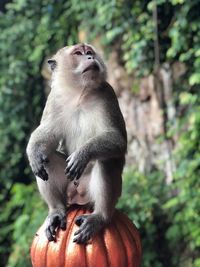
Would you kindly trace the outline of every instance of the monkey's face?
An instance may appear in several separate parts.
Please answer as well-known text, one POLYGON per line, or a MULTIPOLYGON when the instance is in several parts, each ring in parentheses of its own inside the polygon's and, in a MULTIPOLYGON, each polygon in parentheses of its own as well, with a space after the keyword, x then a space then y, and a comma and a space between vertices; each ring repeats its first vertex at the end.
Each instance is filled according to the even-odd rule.
POLYGON ((53 73, 54 79, 61 79, 70 86, 81 86, 79 87, 93 86, 91 87, 97 86, 106 79, 106 68, 104 63, 100 56, 96 52, 94 48, 90 45, 86 44, 78 44, 70 47, 65 47, 58 51, 54 58, 47 61, 51 66, 53 73))

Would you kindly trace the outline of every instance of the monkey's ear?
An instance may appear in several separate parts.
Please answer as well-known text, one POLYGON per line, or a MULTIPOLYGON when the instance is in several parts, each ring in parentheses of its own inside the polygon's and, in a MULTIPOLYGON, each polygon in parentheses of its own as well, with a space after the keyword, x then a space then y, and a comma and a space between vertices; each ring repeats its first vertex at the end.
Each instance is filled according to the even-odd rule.
POLYGON ((57 63, 55 59, 48 59, 47 62, 49 65, 52 71, 56 68, 57 63))

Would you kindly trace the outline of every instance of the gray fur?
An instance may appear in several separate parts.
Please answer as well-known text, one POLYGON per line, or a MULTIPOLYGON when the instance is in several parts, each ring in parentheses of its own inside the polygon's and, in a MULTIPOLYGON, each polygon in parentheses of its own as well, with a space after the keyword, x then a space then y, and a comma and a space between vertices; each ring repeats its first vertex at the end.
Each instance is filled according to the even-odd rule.
POLYGON ((79 44, 71 47, 66 47, 58 51, 54 58, 56 61, 56 66, 52 74, 52 89, 49 95, 43 114, 40 125, 31 135, 27 148, 27 153, 31 167, 37 179, 39 191, 49 207, 49 214, 46 220, 46 233, 49 240, 55 240, 56 230, 59 226, 64 230, 66 209, 67 205, 78 204, 93 204, 93 213, 90 215, 78 216, 77 223, 80 227, 75 236, 74 241, 78 243, 85 243, 107 223, 110 221, 117 201, 121 193, 121 176, 125 160, 125 155, 127 147, 127 139, 125 125, 116 96, 112 88, 106 81, 106 68, 101 58, 91 45, 79 44), (93 51, 91 56, 87 56, 87 50, 93 51), (61 147, 65 154, 61 154, 57 152, 61 147), (73 53, 78 50, 78 55, 73 53), (90 67, 89 71, 84 71, 90 67))

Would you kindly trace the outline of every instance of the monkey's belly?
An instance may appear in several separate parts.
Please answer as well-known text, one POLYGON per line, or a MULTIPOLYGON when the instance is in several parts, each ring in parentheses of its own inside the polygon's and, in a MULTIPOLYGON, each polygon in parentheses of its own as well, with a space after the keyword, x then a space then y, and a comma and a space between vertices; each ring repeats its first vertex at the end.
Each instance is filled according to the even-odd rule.
POLYGON ((90 199, 88 189, 90 174, 85 174, 87 175, 82 175, 80 179, 79 178, 77 186, 74 182, 75 181, 70 181, 67 188, 67 204, 70 205, 75 204, 84 205, 89 203, 90 201, 90 199))

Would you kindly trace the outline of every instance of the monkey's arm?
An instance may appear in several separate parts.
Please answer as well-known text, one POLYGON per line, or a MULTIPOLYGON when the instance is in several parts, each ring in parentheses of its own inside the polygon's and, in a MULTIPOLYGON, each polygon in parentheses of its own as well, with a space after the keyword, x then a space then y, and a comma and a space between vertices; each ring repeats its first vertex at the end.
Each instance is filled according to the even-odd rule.
POLYGON ((127 136, 126 132, 125 123, 121 112, 119 106, 116 96, 112 87, 108 84, 104 83, 102 88, 99 92, 99 96, 97 105, 99 105, 99 110, 102 111, 98 114, 104 122, 104 130, 100 131, 97 135, 90 139, 82 146, 76 151, 70 155, 67 159, 67 167, 65 170, 67 176, 72 179, 76 178, 77 179, 80 177, 89 161, 92 160, 98 159, 102 160, 112 158, 120 157, 124 157, 127 149, 127 136))
POLYGON ((33 173, 44 180, 48 180, 48 176, 46 171, 45 168, 45 164, 48 163, 48 155, 53 151, 55 151, 58 144, 54 135, 49 126, 45 124, 42 124, 32 133, 26 149, 27 154, 33 173))
POLYGON ((81 148, 70 155, 67 159, 67 167, 65 170, 66 175, 71 179, 79 179, 89 161, 92 160, 98 159, 102 160, 112 158, 122 157, 125 155, 127 148, 127 144, 126 139, 120 133, 115 130, 111 130, 103 133, 88 140, 81 148))
POLYGON ((101 160, 111 158, 119 157, 123 156, 126 152, 127 147, 126 140, 120 133, 115 130, 110 130, 90 139, 81 149, 82 150, 84 154, 88 154, 90 160, 101 159, 101 160))

